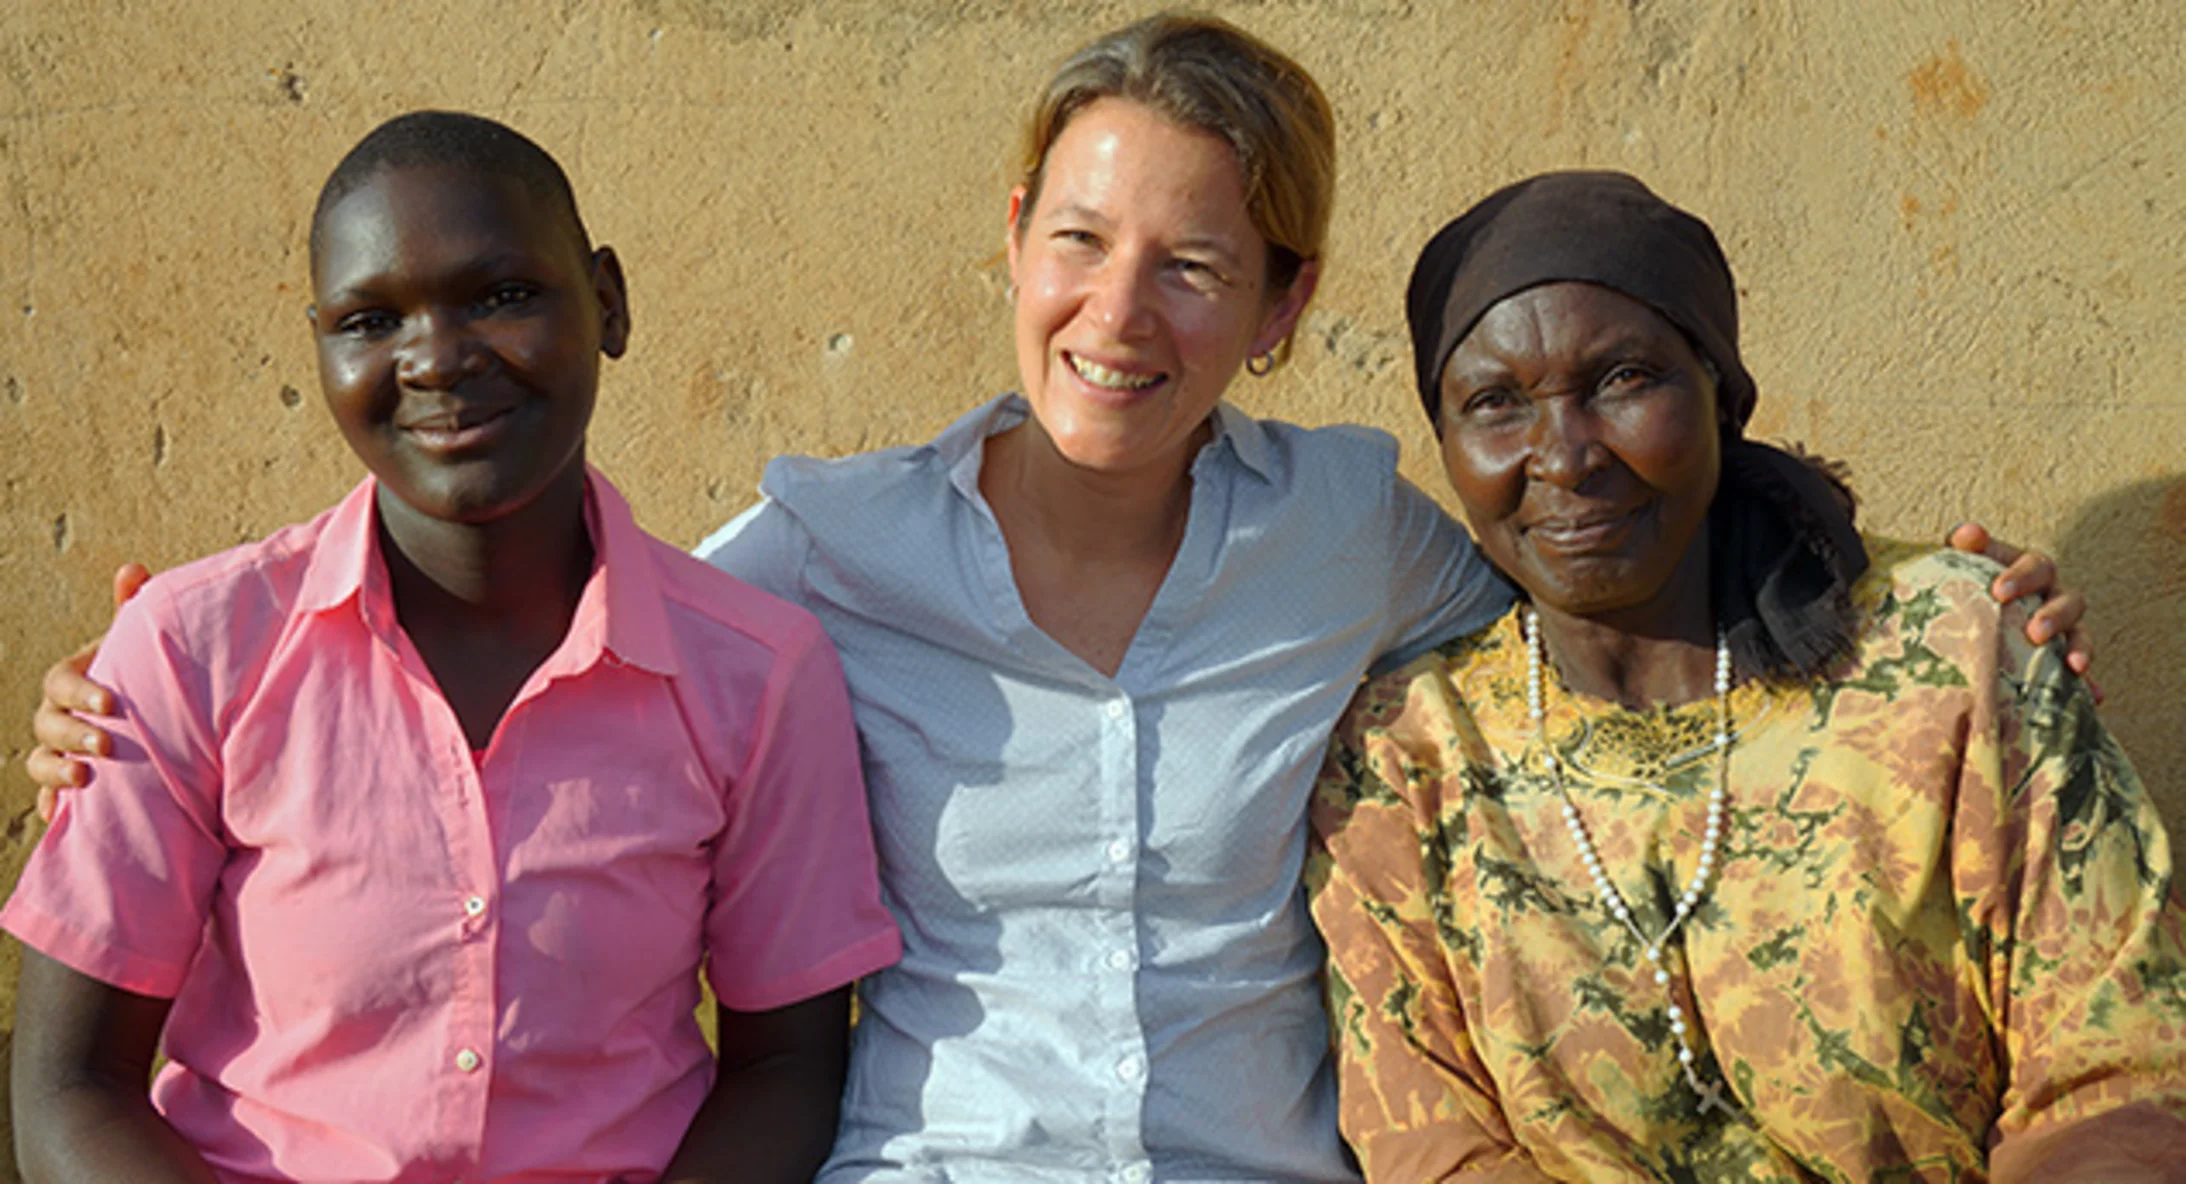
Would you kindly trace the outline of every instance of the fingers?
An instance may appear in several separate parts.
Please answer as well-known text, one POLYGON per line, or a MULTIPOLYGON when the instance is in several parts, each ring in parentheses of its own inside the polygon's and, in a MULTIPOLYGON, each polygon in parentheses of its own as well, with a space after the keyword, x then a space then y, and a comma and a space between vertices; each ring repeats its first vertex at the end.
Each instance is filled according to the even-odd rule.
POLYGON ((2098 705, 2107 697, 2099 684, 2089 674, 2096 654, 2092 634, 2080 623, 2087 610, 2086 598, 2079 593, 2067 590, 2053 595, 2029 617, 2026 634, 2030 641, 2040 644, 2062 637, 2066 664, 2083 680, 2098 705))
POLYGON ((2028 618, 2027 637, 2038 645, 2062 636, 2069 666, 2083 677, 2092 664, 2095 652, 2093 637, 2082 623, 2089 607, 2084 594, 2059 586, 2054 565, 2046 556, 2029 551, 1999 577, 1991 592, 2000 600, 2027 595, 2047 596, 2039 608, 2028 618))
POLYGON ((1979 552, 2007 566, 1991 584, 1991 595, 2001 603, 2029 596, 2045 598, 2028 620, 2025 634, 2034 644, 2044 644, 2055 638, 2063 637, 2067 666, 2079 675, 2098 704, 2106 698, 2101 686, 2088 675, 2096 653, 2091 633, 2081 623, 2088 609, 2086 597, 2061 585, 2055 562, 2042 552, 2023 550, 1993 538, 1980 524, 1964 523, 1950 531, 1948 542, 1957 550, 1979 552))
POLYGON ((38 746, 25 760, 26 769, 37 785, 37 810, 42 821, 50 822, 58 804, 58 790, 78 788, 88 781, 88 769, 80 762, 69 758, 45 746, 38 746))
POLYGON ((46 786, 65 787, 84 783, 89 771, 71 758, 74 754, 107 755, 112 740, 105 732, 74 715, 77 711, 104 716, 114 710, 113 695, 84 675, 91 654, 88 649, 55 664, 47 671, 43 684, 44 697, 33 716, 33 731, 40 747, 25 761, 33 779, 46 786))
POLYGON ((38 744, 25 759, 25 768, 39 788, 37 806, 41 818, 50 822, 57 800, 54 790, 79 787, 89 782, 90 769, 75 755, 105 755, 111 750, 111 736, 75 716, 74 710, 106 715, 113 710, 112 694, 84 676, 92 651, 89 647, 49 668, 43 683, 44 698, 33 715, 33 731, 38 744))
MULTIPOLYGON (((1966 552, 1981 554, 2008 568, 2015 566, 2030 553, 2017 546, 1995 537, 1979 523, 1966 522, 1954 527, 1947 535, 1947 543, 1955 549, 1966 552)), ((2025 589, 2020 594, 2046 589, 2025 589)), ((1998 599, 2008 599, 2000 594, 1998 599)))
POLYGON ((135 595, 150 577, 150 571, 141 564, 130 562, 122 565, 116 570, 113 580, 113 606, 118 609, 135 595))
MULTIPOLYGON (((33 717, 33 731, 39 743, 25 759, 25 768, 37 786, 36 809, 41 819, 50 823, 58 803, 58 790, 80 787, 89 782, 90 768, 75 755, 106 755, 112 747, 109 734, 77 717, 77 712, 104 717, 115 711, 113 693, 88 678, 88 670, 100 644, 96 639, 50 667, 42 680, 43 699, 33 717)), ((116 610, 139 592, 151 574, 142 564, 127 563, 116 570, 111 588, 116 610)))
POLYGON ((2060 636, 2067 637, 2067 652, 2091 652, 2091 643, 2085 638, 2081 623, 2087 608, 2085 597, 2078 592, 2066 590, 2052 595, 2031 615, 2027 628, 2028 639, 2040 644, 2060 636))
MULTIPOLYGON (((106 732, 50 702, 42 702, 33 717, 33 734, 39 745, 54 752, 62 759, 83 755, 104 756, 109 754, 112 739, 106 732)), ((45 784, 57 784, 50 778, 40 778, 45 784)))
POLYGON ((42 790, 77 788, 84 782, 87 769, 82 763, 44 744, 34 748, 26 759, 26 769, 42 790))
MULTIPOLYGON (((1991 595, 2001 603, 2027 596, 2047 597, 2059 592, 2056 565, 2045 553, 2032 551, 2018 552, 1992 583, 1991 595)), ((2073 598, 2073 605, 2069 616, 2054 622, 2062 629, 2074 625, 2085 610, 2085 603, 2073 593, 2063 593, 2051 599, 2073 598)))
POLYGON ((2017 549, 1997 542, 1984 527, 1977 523, 1967 522, 1954 527, 1947 535, 1947 543, 1955 549, 1971 553, 1986 554, 2002 563, 2007 563, 2018 554, 2017 549), (1996 549, 2001 547, 2003 554, 1996 549))
POLYGON ((79 711, 94 715, 110 715, 115 709, 110 691, 88 678, 87 671, 96 652, 95 642, 50 667, 42 680, 43 702, 41 706, 41 716, 47 707, 57 711, 79 711))
POLYGON ((90 769, 74 755, 106 755, 111 749, 110 735, 76 717, 70 709, 105 713, 112 709, 112 695, 84 676, 83 669, 88 662, 88 650, 58 663, 47 672, 44 684, 45 698, 34 713, 33 728, 38 744, 25 759, 25 769, 38 787, 37 808, 41 819, 50 822, 57 803, 56 790, 74 788, 88 784, 90 769))

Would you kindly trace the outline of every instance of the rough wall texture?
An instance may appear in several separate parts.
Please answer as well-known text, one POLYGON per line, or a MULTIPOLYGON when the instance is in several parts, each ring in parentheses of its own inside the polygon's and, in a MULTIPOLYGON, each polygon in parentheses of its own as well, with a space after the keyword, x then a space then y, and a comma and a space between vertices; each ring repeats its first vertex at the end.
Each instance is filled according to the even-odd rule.
MULTIPOLYGON (((320 411, 304 324, 304 229, 317 183, 347 145, 385 115, 423 105, 463 107, 512 121, 566 162, 595 236, 620 248, 633 284, 637 333, 630 357, 609 369, 592 450, 658 534, 692 542, 746 502, 766 457, 914 442, 1013 378, 998 257, 1015 117, 1068 48, 1150 5, 909 0, 564 0, 491 6, 220 0, 165 5, 0 0, 0 686, 5 884, 38 834, 19 760, 37 672, 105 620, 108 572, 126 557, 165 566, 257 535, 329 504, 360 474, 320 411)), ((2186 839, 2186 340, 2174 323, 2186 291, 2186 10, 2170 0, 1946 0, 1910 7, 1853 0, 1265 1, 1213 7, 1297 54, 1326 84, 1341 119, 1341 196, 1328 275, 1291 370, 1235 392, 1249 410, 1307 422, 1364 420, 1405 439, 1413 478, 1440 488, 1408 386, 1400 294, 1412 253, 1436 224, 1497 184, 1546 167, 1625 167, 1713 221, 1744 283, 1747 358, 1764 391, 1757 429, 1852 461, 1871 526, 1923 538, 1968 515, 2053 552, 2094 600, 2106 710, 2186 839)), ((0 1005, 12 996, 13 944, 0 966, 0 1005)))

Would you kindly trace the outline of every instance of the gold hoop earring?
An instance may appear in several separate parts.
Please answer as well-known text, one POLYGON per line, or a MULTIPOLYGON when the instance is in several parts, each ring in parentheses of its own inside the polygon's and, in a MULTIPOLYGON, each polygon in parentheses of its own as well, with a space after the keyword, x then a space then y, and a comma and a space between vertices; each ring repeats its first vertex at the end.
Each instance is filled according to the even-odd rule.
POLYGON ((1245 368, 1253 377, 1264 377, 1271 373, 1275 366, 1275 351, 1271 350, 1262 354, 1253 356, 1246 361, 1245 368))

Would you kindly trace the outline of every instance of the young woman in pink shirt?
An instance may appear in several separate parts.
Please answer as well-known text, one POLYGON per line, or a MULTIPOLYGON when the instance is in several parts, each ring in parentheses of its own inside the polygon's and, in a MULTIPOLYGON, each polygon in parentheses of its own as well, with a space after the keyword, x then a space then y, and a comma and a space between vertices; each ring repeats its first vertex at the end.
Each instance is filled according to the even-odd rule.
POLYGON ((121 707, 98 793, 65 800, 0 919, 26 946, 12 1065, 17 1156, 29 1180, 499 1180, 808 1179, 829 1147, 845 1067, 849 982, 897 958, 898 933, 880 903, 849 704, 837 658, 814 617, 647 537, 583 452, 602 356, 620 356, 630 328, 622 274, 612 250, 590 247, 562 172, 538 146, 490 120, 426 111, 386 123, 355 147, 326 184, 312 225, 313 321, 327 406, 371 477, 320 518, 157 577, 120 614, 95 667, 121 707), (695 1023, 701 968, 720 997, 718 1060, 695 1023), (167 1063, 144 1089, 163 1032, 167 1063))

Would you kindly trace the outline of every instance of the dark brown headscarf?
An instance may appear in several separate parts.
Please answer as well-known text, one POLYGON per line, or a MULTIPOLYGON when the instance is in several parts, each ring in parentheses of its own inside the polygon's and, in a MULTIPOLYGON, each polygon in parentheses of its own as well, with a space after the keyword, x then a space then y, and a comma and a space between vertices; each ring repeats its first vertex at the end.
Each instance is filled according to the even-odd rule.
POLYGON ((1410 281, 1407 304, 1420 398, 1439 436, 1442 373, 1455 349, 1485 313, 1504 299, 1542 284, 1575 281, 1597 284, 1647 304, 1681 330, 1715 370, 1724 466, 1709 516, 1714 610, 1726 629, 1740 673, 1766 677, 1812 677, 1849 650, 1853 639, 1849 588, 1868 564, 1845 490, 1813 465, 1784 451, 1742 438, 1756 402, 1756 389, 1737 352, 1737 293, 1726 259, 1707 224, 1660 199, 1633 177, 1607 171, 1543 174, 1499 190, 1444 227, 1423 249, 1410 281))

